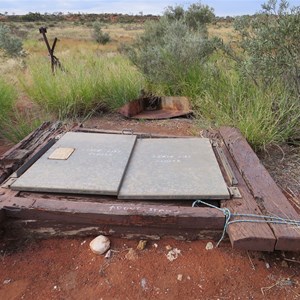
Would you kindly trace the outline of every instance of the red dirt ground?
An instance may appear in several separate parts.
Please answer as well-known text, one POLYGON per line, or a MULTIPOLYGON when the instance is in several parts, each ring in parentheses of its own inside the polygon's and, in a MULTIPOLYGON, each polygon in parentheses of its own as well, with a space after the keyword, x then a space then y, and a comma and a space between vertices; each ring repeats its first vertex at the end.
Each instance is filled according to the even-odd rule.
MULTIPOLYGON (((288 253, 278 252, 272 253, 252 252, 232 250, 229 241, 223 241, 218 249, 206 250, 206 246, 209 241, 179 241, 171 238, 148 242, 145 250, 136 250, 138 240, 131 240, 111 238, 111 249, 115 251, 109 259, 93 254, 89 248, 89 243, 93 237, 81 238, 38 240, 9 240, 4 237, 0 242, 0 299, 135 299, 273 299, 300 299, 300 253, 288 253), (178 248, 181 252, 177 259, 171 262, 167 258, 168 248, 178 248), (137 256, 132 260, 125 257, 129 248, 135 249, 137 256)), ((168 134, 177 134, 188 135, 199 134, 199 129, 189 120, 173 120, 148 122, 142 121, 130 121, 114 116, 106 116, 102 118, 92 119, 86 123, 86 127, 96 127, 106 129, 131 129, 138 131, 168 134)))

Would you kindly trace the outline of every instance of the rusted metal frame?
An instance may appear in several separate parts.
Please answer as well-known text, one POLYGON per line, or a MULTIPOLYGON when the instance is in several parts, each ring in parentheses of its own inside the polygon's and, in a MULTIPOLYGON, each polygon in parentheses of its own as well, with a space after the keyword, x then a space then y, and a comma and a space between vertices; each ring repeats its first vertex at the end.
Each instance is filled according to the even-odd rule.
MULTIPOLYGON (((116 204, 120 203, 124 203, 124 200, 118 199, 114 196, 95 195, 89 194, 81 195, 75 194, 53 193, 49 194, 41 192, 28 192, 22 191, 18 193, 17 197, 28 198, 32 197, 36 197, 45 199, 62 200, 78 202, 84 202, 88 205, 89 202, 105 203, 114 201, 113 202, 116 204)), ((130 200, 126 200, 126 203, 139 204, 139 203, 153 205, 158 206, 156 207, 167 205, 167 206, 188 207, 192 207, 194 200, 186 201, 188 200, 176 200, 172 201, 162 202, 155 200, 145 200, 134 199, 130 200)), ((212 204, 218 205, 219 200, 211 201, 212 204)), ((1 188, 0 191, 1 194, 1 188)))
POLYGON ((221 148, 217 145, 215 145, 215 148, 218 155, 225 171, 228 179, 229 179, 230 185, 231 186, 239 184, 236 178, 232 169, 229 164, 226 156, 221 148))
POLYGON ((132 129, 114 130, 96 129, 80 127, 76 127, 74 131, 77 132, 95 133, 110 134, 133 134, 140 138, 192 138, 197 136, 187 136, 173 135, 161 134, 151 133, 137 132, 130 130, 132 129))

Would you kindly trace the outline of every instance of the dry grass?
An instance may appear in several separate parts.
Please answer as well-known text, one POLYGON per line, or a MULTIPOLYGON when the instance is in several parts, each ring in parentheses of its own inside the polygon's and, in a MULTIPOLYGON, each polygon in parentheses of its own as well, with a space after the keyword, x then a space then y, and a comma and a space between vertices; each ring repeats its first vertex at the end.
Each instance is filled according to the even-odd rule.
MULTIPOLYGON (((48 28, 47 36, 51 44, 56 36, 59 40, 56 47, 55 52, 58 57, 61 53, 65 53, 67 51, 75 52, 88 50, 100 52, 117 52, 120 45, 123 44, 129 44, 133 42, 137 35, 141 34, 143 31, 142 25, 130 24, 125 25, 119 24, 112 24, 103 26, 103 31, 109 33, 113 41, 105 45, 99 45, 92 39, 92 28, 83 25, 79 26, 76 26, 72 24, 66 24, 62 25, 58 24, 57 26, 48 28)), ((46 47, 41 35, 38 30, 40 26, 33 24, 34 27, 30 29, 27 40, 24 43, 24 48, 28 53, 35 54, 47 55, 46 47)))
POLYGON ((213 24, 208 26, 208 30, 210 38, 211 37, 218 37, 222 39, 223 39, 223 41, 227 43, 234 40, 238 39, 238 36, 236 32, 234 32, 234 29, 231 23, 216 23, 218 24, 213 24))

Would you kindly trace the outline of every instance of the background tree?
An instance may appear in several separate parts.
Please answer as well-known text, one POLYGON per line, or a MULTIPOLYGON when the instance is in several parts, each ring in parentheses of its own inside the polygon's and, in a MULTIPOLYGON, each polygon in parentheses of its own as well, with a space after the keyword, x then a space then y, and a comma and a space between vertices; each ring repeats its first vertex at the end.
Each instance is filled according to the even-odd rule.
POLYGON ((157 21, 153 21, 146 23, 144 32, 138 39, 134 46, 129 49, 128 53, 131 60, 146 76, 150 84, 158 85, 162 88, 164 93, 171 94, 180 94, 185 86, 185 80, 192 74, 195 69, 202 69, 204 65, 216 48, 217 39, 209 39, 208 37, 206 25, 213 20, 214 16, 212 9, 199 3, 191 5, 186 11, 182 6, 168 7, 162 17, 157 21))
POLYGON ((96 41, 98 43, 103 45, 107 44, 110 40, 110 37, 108 33, 105 33, 102 31, 101 24, 100 22, 95 22, 93 25, 93 37, 96 41))
POLYGON ((21 39, 13 35, 8 27, 4 25, 0 25, 0 49, 1 49, 9 56, 15 56, 13 57, 19 56, 23 54, 23 45, 21 39))

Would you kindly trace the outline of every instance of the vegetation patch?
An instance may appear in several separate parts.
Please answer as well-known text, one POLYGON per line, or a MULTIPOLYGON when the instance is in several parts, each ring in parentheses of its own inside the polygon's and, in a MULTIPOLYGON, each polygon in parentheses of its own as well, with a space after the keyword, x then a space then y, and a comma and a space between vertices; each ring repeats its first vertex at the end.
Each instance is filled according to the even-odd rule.
POLYGON ((161 94, 189 96, 198 117, 213 126, 228 125, 238 127, 256 150, 262 148, 271 143, 281 143, 288 140, 294 140, 299 134, 300 106, 299 69, 300 53, 299 41, 297 34, 300 24, 300 9, 296 8, 289 10, 287 2, 282 0, 279 4, 275 0, 271 0, 263 6, 263 13, 250 17, 237 18, 235 25, 237 41, 230 41, 226 44, 219 38, 207 35, 207 24, 214 20, 213 10, 202 4, 193 4, 186 10, 179 6, 168 8, 159 22, 150 22, 145 27, 145 31, 138 39, 134 48, 129 48, 127 52, 130 58, 146 76, 148 83, 148 88, 153 92, 161 94))
POLYGON ((63 64, 65 71, 57 70, 53 77, 50 69, 48 60, 38 57, 32 57, 28 63, 29 76, 30 80, 23 78, 22 81, 26 91, 33 101, 48 112, 54 114, 58 119, 75 118, 83 118, 88 116, 99 110, 112 110, 117 108, 129 101, 138 97, 144 85, 144 81, 143 77, 130 63, 127 59, 121 56, 115 56, 111 57, 103 56, 97 56, 91 53, 79 54, 62 58, 63 64))
POLYGON ((20 112, 16 107, 17 94, 11 85, 7 84, 3 79, 0 79, 0 139, 5 139, 15 144, 26 136, 41 123, 40 119, 35 116, 33 116, 31 112, 20 112))

